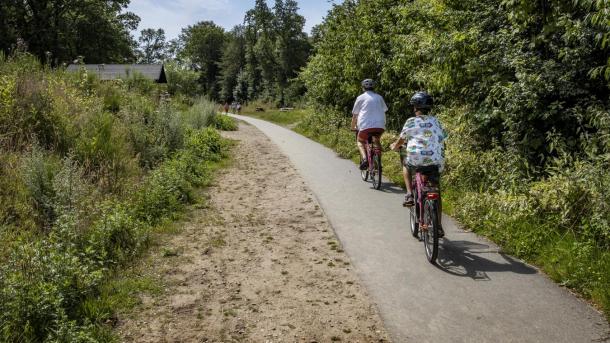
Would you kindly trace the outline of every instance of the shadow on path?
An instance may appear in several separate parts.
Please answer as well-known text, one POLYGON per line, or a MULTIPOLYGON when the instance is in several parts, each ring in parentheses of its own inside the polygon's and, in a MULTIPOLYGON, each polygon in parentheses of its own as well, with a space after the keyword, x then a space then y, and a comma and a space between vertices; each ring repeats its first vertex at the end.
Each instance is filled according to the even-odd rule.
POLYGON ((513 258, 500 252, 496 249, 484 244, 462 240, 458 241, 453 241, 445 238, 441 241, 439 255, 437 262, 437 267, 447 273, 458 276, 471 278, 477 281, 487 281, 491 280, 486 272, 508 272, 520 274, 536 274, 537 270, 524 264, 513 258), (488 259, 484 257, 485 254, 498 255, 502 257, 503 261, 499 262, 488 259))
POLYGON ((380 191, 384 193, 401 194, 405 194, 405 190, 402 188, 390 182, 383 182, 379 191, 380 191))

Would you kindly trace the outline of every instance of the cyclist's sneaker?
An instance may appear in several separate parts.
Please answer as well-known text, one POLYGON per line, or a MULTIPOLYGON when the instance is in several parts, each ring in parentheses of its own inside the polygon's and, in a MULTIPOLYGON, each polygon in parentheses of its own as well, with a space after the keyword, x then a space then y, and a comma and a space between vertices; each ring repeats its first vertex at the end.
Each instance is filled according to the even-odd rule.
POLYGON ((366 170, 368 167, 368 161, 366 160, 361 160, 361 162, 359 168, 361 170, 366 170))
POLYGON ((410 193, 409 193, 405 195, 405 198, 403 203, 403 207, 410 207, 414 206, 414 199, 412 194, 410 193))

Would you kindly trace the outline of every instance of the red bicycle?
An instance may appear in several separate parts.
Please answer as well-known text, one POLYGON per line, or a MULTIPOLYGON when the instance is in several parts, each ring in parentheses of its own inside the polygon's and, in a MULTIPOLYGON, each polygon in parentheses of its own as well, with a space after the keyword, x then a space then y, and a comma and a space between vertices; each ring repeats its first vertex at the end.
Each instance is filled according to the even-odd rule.
POLYGON ((380 141, 380 137, 369 135, 367 143, 365 147, 367 154, 368 164, 368 168, 364 170, 361 170, 361 176, 362 180, 366 182, 370 178, 373 184, 373 187, 377 190, 381 189, 382 177, 382 158, 381 160, 382 150, 380 141))
POLYGON ((413 185, 415 206, 409 207, 411 232, 413 236, 424 242, 426 257, 430 263, 435 264, 438 255, 439 245, 441 217, 440 206, 441 196, 439 184, 440 178, 438 166, 426 166, 422 167, 413 167, 415 174, 413 185))

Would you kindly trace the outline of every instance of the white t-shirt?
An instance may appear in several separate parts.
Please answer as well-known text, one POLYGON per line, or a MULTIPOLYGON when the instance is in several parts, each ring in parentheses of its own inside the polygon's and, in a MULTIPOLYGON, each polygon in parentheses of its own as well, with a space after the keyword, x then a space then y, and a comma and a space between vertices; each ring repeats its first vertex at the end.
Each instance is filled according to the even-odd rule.
POLYGON ((371 128, 381 128, 385 129, 386 118, 385 113, 388 109, 388 108, 382 96, 372 91, 366 91, 357 98, 353 109, 352 114, 357 114, 358 116, 357 125, 359 130, 363 130, 371 128))

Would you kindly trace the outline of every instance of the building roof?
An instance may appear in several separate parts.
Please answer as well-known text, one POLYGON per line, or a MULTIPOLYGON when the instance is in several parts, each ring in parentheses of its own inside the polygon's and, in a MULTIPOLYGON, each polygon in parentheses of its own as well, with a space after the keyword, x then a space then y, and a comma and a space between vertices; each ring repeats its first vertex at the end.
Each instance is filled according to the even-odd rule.
POLYGON ((67 68, 68 71, 73 72, 78 71, 84 68, 89 72, 97 74, 100 80, 113 80, 126 78, 136 73, 140 74, 147 78, 159 83, 167 83, 166 77, 163 64, 82 64, 84 65, 76 64, 70 64, 67 68))

